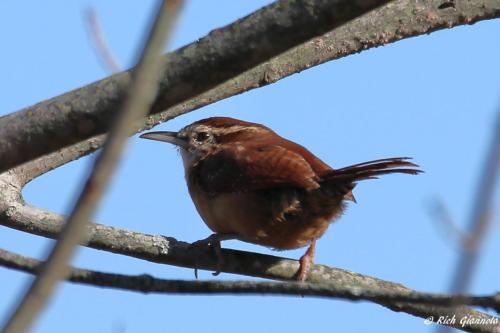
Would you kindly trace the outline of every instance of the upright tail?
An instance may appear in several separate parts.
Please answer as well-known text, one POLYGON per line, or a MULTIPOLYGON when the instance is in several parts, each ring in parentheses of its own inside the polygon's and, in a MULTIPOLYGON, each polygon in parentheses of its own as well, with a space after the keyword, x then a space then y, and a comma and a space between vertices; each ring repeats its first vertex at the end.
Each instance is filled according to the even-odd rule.
POLYGON ((422 170, 418 169, 418 165, 408 161, 412 158, 406 157, 395 157, 393 158, 389 158, 374 160, 349 166, 334 170, 324 178, 324 182, 329 184, 328 188, 330 188, 336 194, 344 195, 344 198, 355 202, 355 199, 351 191, 360 180, 372 179, 376 179, 381 175, 393 173, 411 174, 416 175, 423 172, 422 170))

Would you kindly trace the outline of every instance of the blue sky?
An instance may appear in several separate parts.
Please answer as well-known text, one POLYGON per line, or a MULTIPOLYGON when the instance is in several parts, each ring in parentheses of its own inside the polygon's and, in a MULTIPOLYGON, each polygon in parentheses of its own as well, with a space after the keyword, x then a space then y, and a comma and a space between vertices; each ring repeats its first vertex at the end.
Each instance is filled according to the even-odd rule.
MULTIPOLYGON (((436 199, 445 202, 456 223, 465 227, 492 129, 500 91, 498 31, 500 24, 498 20, 442 31, 370 50, 313 68, 269 86, 220 102, 157 127, 164 130, 175 130, 198 119, 215 115, 230 116, 266 124, 282 135, 306 146, 319 157, 334 167, 390 156, 412 156, 427 173, 416 177, 396 175, 360 184, 355 190, 358 205, 350 204, 347 212, 317 244, 317 262, 401 283, 419 291, 446 292, 457 257, 457 247, 429 213, 429 208, 436 199)), ((391 311, 375 304, 289 297, 195 296, 147 295, 68 284, 60 285, 54 298, 34 327, 33 332, 97 332, 184 331, 230 332, 237 328, 242 332, 303 331, 395 331, 420 332, 428 330, 422 319, 391 311)), ((97 10, 109 45, 123 66, 131 66, 154 5, 154 1, 95 1, 0 2, 0 34, 3 46, 0 55, 0 116, 110 75, 100 64, 90 43, 83 20, 84 10, 90 5, 97 10)), ((210 232, 198 216, 186 190, 180 157, 172 147, 134 137, 130 141, 112 185, 95 218, 99 223, 191 241, 206 237, 210 232)), ((244 1, 219 0, 216 7, 209 1, 191 0, 183 12, 170 49, 174 49, 261 7, 269 1, 244 1)), ((61 213, 67 213, 92 159, 87 157, 48 173, 27 186, 23 194, 30 203, 61 213)), ((74 265, 106 271, 135 274, 148 273, 158 277, 193 279, 193 270, 155 264, 89 249, 79 249, 74 265)), ((491 293, 500 289, 499 253, 500 243, 498 211, 500 199, 497 191, 495 198, 496 221, 487 238, 472 286, 474 293, 491 293)), ((0 226, 0 247, 34 257, 42 258, 51 241, 0 226)), ((4 318, 30 279, 28 275, 0 268, 0 318, 4 318)), ((230 240, 223 247, 277 254, 269 249, 230 240)), ((280 252, 285 257, 298 258, 304 250, 280 252)), ((248 279, 222 273, 217 279, 248 279)), ((200 278, 212 279, 210 272, 200 272, 200 278)))

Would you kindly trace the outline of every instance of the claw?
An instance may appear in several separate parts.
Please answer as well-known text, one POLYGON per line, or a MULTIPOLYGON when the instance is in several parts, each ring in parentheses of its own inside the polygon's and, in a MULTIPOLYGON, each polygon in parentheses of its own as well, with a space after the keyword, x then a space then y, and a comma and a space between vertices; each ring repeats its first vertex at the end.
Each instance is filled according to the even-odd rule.
MULTIPOLYGON (((209 246, 213 248, 217 260, 216 267, 216 271, 211 274, 215 276, 220 274, 224 265, 224 260, 222 256, 221 247, 221 241, 226 240, 235 239, 237 235, 231 234, 219 234, 215 233, 206 238, 192 243, 192 246, 201 247, 205 247, 209 246)), ((195 271, 195 275, 197 278, 197 268, 195 271)))

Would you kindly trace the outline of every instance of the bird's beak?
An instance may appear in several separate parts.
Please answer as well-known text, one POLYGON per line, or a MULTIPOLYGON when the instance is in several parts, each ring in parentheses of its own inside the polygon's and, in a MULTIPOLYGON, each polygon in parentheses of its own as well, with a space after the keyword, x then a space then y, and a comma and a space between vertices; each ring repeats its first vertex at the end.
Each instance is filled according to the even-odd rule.
POLYGON ((140 135, 140 138, 170 143, 185 149, 188 149, 188 142, 183 138, 179 138, 178 136, 178 132, 160 131, 156 131, 158 132, 150 132, 140 135))

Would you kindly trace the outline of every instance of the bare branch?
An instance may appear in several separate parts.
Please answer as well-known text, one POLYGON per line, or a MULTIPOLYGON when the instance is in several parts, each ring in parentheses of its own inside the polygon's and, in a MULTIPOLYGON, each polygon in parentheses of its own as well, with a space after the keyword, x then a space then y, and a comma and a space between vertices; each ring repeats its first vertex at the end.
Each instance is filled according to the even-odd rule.
MULTIPOLYGON (((157 114, 149 116, 143 125, 137 128, 137 131, 148 129, 159 123, 234 95, 273 83, 283 78, 333 59, 339 58, 402 39, 429 33, 438 30, 496 17, 500 15, 500 2, 492 0, 478 0, 474 2, 456 2, 455 8, 439 9, 442 0, 431 0, 423 2, 410 0, 398 0, 389 5, 384 6, 352 21, 322 36, 301 45, 228 81, 223 83, 209 91, 157 114)), ((85 117, 78 121, 78 126, 85 127, 86 120, 103 108, 117 109, 113 97, 121 83, 123 74, 119 74, 36 105, 23 110, 26 116, 48 109, 61 110, 77 117, 78 110, 85 109, 85 117)), ((102 146, 103 136, 99 136, 81 142, 26 165, 22 169, 26 173, 25 182, 37 176, 60 165, 92 152, 102 146)), ((212 67, 203 69, 203 73, 211 71, 212 67)), ((16 119, 23 114, 18 111, 17 116, 11 115, 16 119)))
MULTIPOLYGON (((209 249, 200 248, 170 237, 150 235, 102 225, 95 224, 88 227, 89 238, 86 246, 157 263, 173 265, 182 267, 202 269, 212 271, 217 267, 217 260, 209 249)), ((227 249, 223 249, 222 253, 224 265, 222 272, 279 280, 293 280, 299 267, 298 261, 279 257, 227 249)), ((21 202, 11 201, 4 211, 0 210, 0 224, 22 231, 50 238, 57 238, 64 221, 62 216, 37 208, 26 205, 21 202)), ((333 283, 345 286, 389 293, 393 292, 410 293, 414 291, 400 284, 382 280, 372 277, 322 265, 313 265, 307 276, 307 281, 315 283, 333 283)), ((424 318, 446 316, 467 317, 483 321, 495 318, 483 313, 464 307, 453 309, 447 307, 394 301, 373 301, 395 311, 400 311, 424 318)), ((19 185, 14 177, 9 180, 5 177, 0 179, 0 192, 10 197, 16 197, 16 189, 19 185)), ((491 327, 475 324, 471 322, 464 326, 466 330, 485 332, 492 332, 491 327)))
POLYGON ((120 65, 111 51, 102 30, 96 10, 92 7, 89 7, 85 13, 85 21, 92 46, 95 51, 98 58, 105 68, 112 73, 118 72, 122 70, 122 66, 120 65))
MULTIPOLYGON (((167 55, 164 60, 165 69, 163 73, 158 96, 151 109, 151 113, 155 114, 206 91, 305 41, 325 33, 389 1, 387 0, 366 0, 362 1, 340 0, 299 0, 291 2, 282 0, 265 7, 223 28, 211 32, 208 36, 167 55)), ((0 172, 74 143, 107 132, 117 106, 123 101, 125 84, 131 72, 123 72, 76 91, 0 118, 0 132, 2 136, 0 143, 0 172)))
MULTIPOLYGON (((145 293, 164 293, 185 295, 190 294, 212 295, 217 294, 253 294, 311 296, 342 299, 356 301, 395 302, 393 301, 429 304, 443 306, 448 306, 454 304, 477 306, 500 312, 500 294, 486 296, 450 295, 404 291, 375 290, 334 283, 318 283, 287 282, 231 281, 197 281, 160 279, 149 275, 127 275, 112 273, 108 273, 77 268, 68 268, 65 279, 69 281, 86 285, 112 288, 145 293)), ((31 274, 37 274, 41 265, 40 261, 0 249, 0 265, 9 268, 31 274)), ((495 322, 500 323, 500 318, 495 322)))
POLYGON ((125 144, 126 137, 136 122, 145 117, 156 96, 157 88, 160 78, 161 60, 160 56, 164 46, 165 40, 172 25, 170 21, 172 16, 168 11, 167 1, 165 0, 159 10, 130 85, 128 94, 123 107, 114 123, 109 135, 105 143, 103 151, 94 164, 92 172, 87 181, 73 210, 67 220, 56 243, 32 284, 1 332, 14 333, 27 331, 50 297, 58 281, 64 277, 67 265, 73 255, 75 247, 86 238, 85 230, 88 221, 96 209, 101 198, 109 182, 125 144))
POLYGON ((475 196, 470 219, 466 245, 462 249, 462 254, 454 275, 454 281, 451 288, 451 292, 462 292, 467 290, 477 261, 480 248, 489 228, 491 219, 489 213, 492 208, 492 203, 495 189, 500 171, 500 106, 499 106, 493 128, 491 144, 487 153, 483 169, 480 176, 477 192, 475 196))
POLYGON ((442 227, 445 235, 448 241, 452 241, 453 245, 457 245, 460 247, 466 246, 467 239, 467 235, 452 218, 447 206, 445 204, 443 200, 436 198, 430 203, 429 208, 429 212, 432 218, 436 223, 437 227, 442 227))
MULTIPOLYGON (((323 62, 404 38, 462 24, 468 24, 500 15, 500 4, 496 1, 456 2, 455 8, 440 8, 441 1, 416 2, 409 0, 400 0, 357 19, 323 36, 304 44, 225 83, 197 97, 148 118, 141 129, 148 128, 158 123, 227 97, 274 82, 282 78, 323 62)), ((102 144, 104 135, 78 143, 53 154, 48 158, 39 158, 36 162, 28 163, 11 172, 0 175, 0 223, 22 230, 57 238, 63 217, 21 203, 20 190, 25 182, 47 171, 99 148, 102 144), (15 188, 16 191, 4 192, 4 188, 15 188)), ((158 262, 165 262, 185 267, 198 267, 213 270, 215 262, 208 252, 196 252, 185 243, 178 242, 174 239, 140 234, 124 230, 96 225, 91 228, 90 246, 158 262), (126 249, 131 244, 131 251, 126 249)), ((120 74, 24 110, 25 113, 17 116, 28 118, 42 108, 56 112, 60 110, 73 114, 74 109, 89 111, 77 123, 84 133, 88 124, 93 125, 93 114, 102 107, 111 109, 116 107, 120 99, 115 93, 123 88, 123 82, 127 81, 128 74, 120 74)), ((296 271, 296 261, 236 251, 225 250, 224 255, 228 264, 227 271, 277 279, 289 279, 296 271)), ((313 269, 312 279, 323 282, 332 279, 351 281, 356 284, 371 283, 383 288, 406 288, 400 285, 344 271, 317 265, 313 269)), ((424 317, 428 315, 453 315, 448 309, 437 307, 421 307, 409 304, 390 302, 384 305, 397 311, 403 311, 424 317)), ((492 318, 466 308, 459 308, 461 314, 479 318, 492 318)))
MULTIPOLYGON (((477 192, 474 198, 473 205, 469 222, 469 230, 466 234, 464 245, 461 248, 460 256, 454 273, 452 277, 450 292, 455 293, 462 293, 468 291, 480 254, 481 246, 491 225, 493 220, 489 214, 492 208, 492 204, 494 193, 500 170, 500 104, 496 113, 496 119, 493 125, 493 129, 491 142, 480 177, 477 192)), ((449 332, 445 329, 439 329, 438 332, 449 332)))

